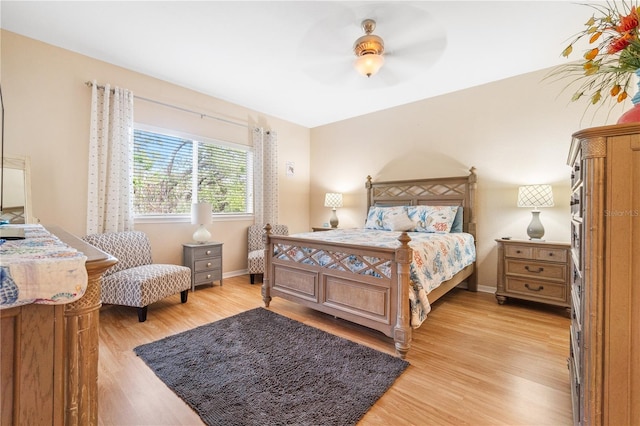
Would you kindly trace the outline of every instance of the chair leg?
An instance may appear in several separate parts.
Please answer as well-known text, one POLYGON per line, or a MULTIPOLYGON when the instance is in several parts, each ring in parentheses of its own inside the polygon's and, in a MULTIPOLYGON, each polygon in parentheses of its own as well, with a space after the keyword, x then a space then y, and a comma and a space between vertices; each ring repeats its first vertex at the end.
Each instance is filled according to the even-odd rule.
POLYGON ((250 284, 254 284, 255 280, 255 274, 250 274, 250 284))
POLYGON ((181 303, 186 303, 188 298, 188 294, 189 290, 187 289, 188 290, 183 290, 181 293, 181 303))
POLYGON ((147 317, 147 306, 143 306, 145 307, 137 307, 139 323, 140 322, 145 322, 147 317))

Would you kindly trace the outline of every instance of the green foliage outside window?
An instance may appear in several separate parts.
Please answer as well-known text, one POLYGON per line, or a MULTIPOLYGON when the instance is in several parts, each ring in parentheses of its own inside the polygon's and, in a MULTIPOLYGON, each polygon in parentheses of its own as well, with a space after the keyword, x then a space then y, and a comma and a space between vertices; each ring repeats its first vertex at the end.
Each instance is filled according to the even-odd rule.
POLYGON ((190 214, 191 204, 196 201, 193 192, 197 190, 197 202, 210 202, 214 213, 249 213, 252 205, 251 184, 248 173, 252 166, 252 153, 247 149, 233 147, 226 144, 217 144, 213 141, 197 141, 141 130, 134 130, 134 210, 137 215, 182 214, 190 214))

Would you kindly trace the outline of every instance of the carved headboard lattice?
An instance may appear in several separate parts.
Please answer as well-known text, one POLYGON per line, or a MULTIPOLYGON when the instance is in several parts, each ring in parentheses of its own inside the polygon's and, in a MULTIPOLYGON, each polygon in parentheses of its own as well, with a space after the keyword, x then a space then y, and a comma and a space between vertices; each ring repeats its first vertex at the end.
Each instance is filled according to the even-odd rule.
POLYGON ((471 234, 477 239, 476 230, 475 205, 476 199, 475 194, 477 182, 477 178, 474 167, 471 167, 469 176, 434 178, 413 180, 373 182, 371 176, 367 177, 366 187, 367 191, 367 211, 370 206, 427 205, 457 205, 463 207, 463 231, 471 234))

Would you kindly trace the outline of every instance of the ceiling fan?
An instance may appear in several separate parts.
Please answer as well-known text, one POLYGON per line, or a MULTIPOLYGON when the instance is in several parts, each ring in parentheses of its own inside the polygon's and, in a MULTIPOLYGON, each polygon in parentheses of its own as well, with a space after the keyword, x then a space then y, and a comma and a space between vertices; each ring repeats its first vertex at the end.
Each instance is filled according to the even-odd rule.
POLYGON ((313 79, 327 85, 366 89, 392 86, 421 76, 422 72, 435 64, 444 51, 447 43, 445 28, 426 10, 429 6, 429 2, 415 4, 401 3, 366 3, 353 7, 346 3, 327 3, 336 9, 310 28, 301 40, 299 51, 303 71, 313 79))
POLYGON ((362 74, 370 77, 378 72, 384 63, 384 43, 381 37, 372 34, 375 29, 376 23, 374 19, 366 19, 362 21, 361 26, 365 34, 356 40, 353 47, 354 52, 357 58, 354 63, 356 70, 362 74))

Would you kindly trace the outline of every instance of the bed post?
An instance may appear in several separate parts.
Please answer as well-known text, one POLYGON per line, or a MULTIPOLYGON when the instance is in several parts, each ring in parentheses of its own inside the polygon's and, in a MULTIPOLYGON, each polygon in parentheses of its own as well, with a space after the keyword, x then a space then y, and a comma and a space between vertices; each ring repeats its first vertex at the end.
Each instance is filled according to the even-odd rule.
MULTIPOLYGON (((477 178, 475 167, 471 167, 469 171, 470 173, 468 180, 468 193, 470 210, 470 214, 468 226, 468 232, 473 235, 477 254, 477 238, 476 219, 475 215, 476 209, 476 200, 477 178)), ((477 268, 478 264, 477 259, 476 260, 473 273, 468 277, 467 284, 467 290, 476 292, 478 288, 478 272, 477 268)))
MULTIPOLYGON (((367 191, 367 210, 371 205, 372 207, 372 189, 371 191, 372 185, 372 177, 368 174, 367 179, 367 180, 365 184, 365 187, 367 191)), ((367 212, 368 214, 368 209, 367 212)))
POLYGON ((400 357, 404 359, 410 347, 410 343, 412 338, 412 331, 410 325, 410 310, 408 294, 409 294, 410 270, 410 266, 413 251, 408 245, 411 239, 406 232, 403 232, 398 239, 402 245, 396 251, 395 255, 398 271, 397 299, 399 300, 394 333, 395 348, 400 357))
POLYGON ((273 248, 270 239, 271 229, 272 229, 271 225, 267 223, 264 227, 265 232, 263 237, 263 241, 265 246, 264 261, 264 265, 263 282, 261 290, 262 296, 265 306, 265 307, 269 307, 270 302, 272 299, 270 295, 270 283, 271 261, 271 257, 273 252, 273 248))

